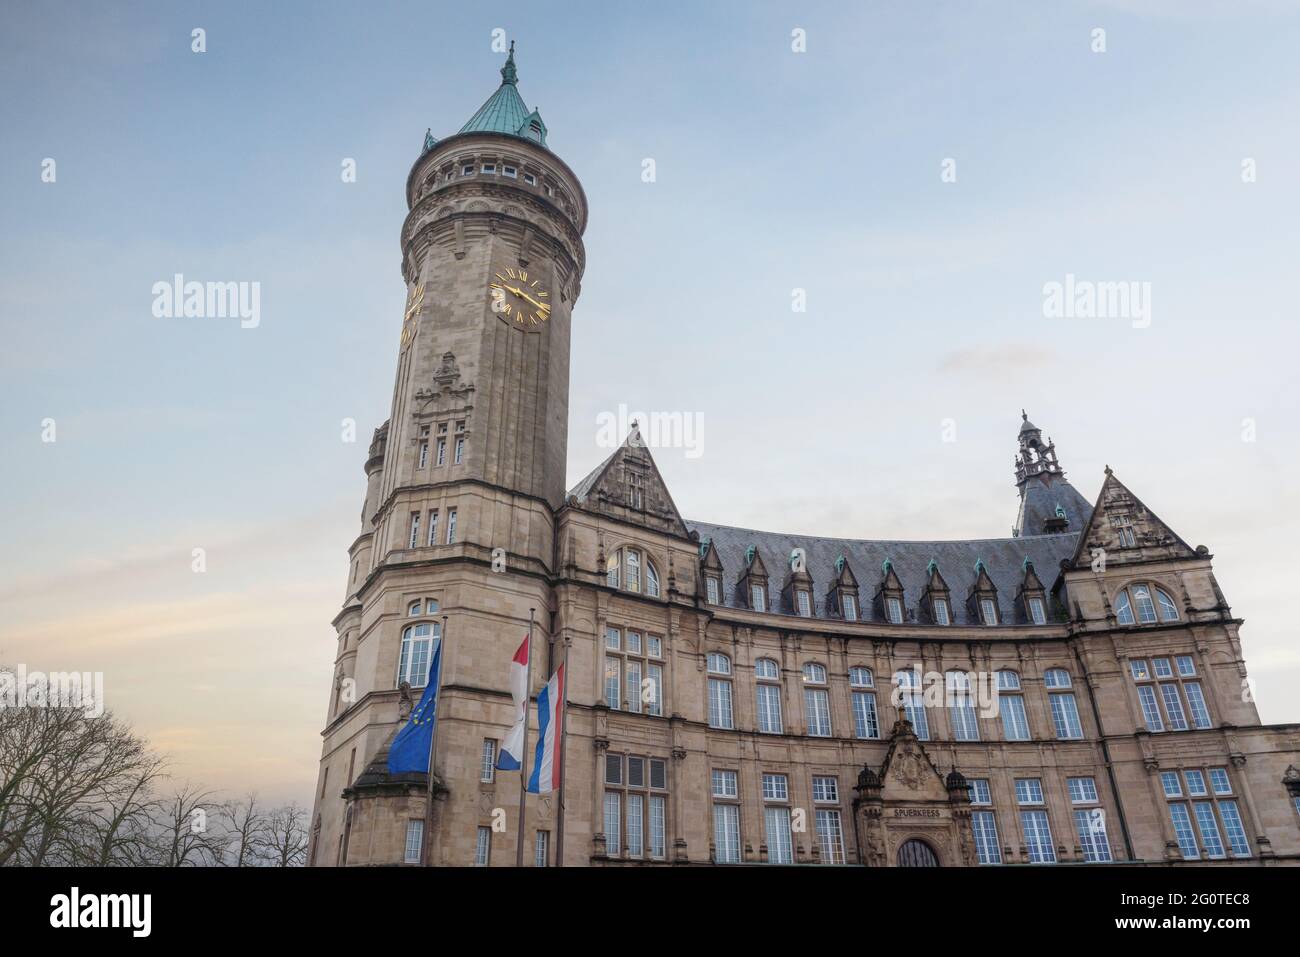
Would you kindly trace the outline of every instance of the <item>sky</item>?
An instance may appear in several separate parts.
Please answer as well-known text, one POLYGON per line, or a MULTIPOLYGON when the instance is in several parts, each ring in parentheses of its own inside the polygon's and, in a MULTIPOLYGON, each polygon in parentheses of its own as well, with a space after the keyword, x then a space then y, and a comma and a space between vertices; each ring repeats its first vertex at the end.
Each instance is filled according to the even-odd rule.
POLYGON ((109 705, 170 756, 178 780, 310 804, 351 543, 357 532, 368 436, 388 416, 404 298, 399 248, 406 176, 425 138, 453 134, 499 85, 500 36, 515 41, 520 95, 546 119, 549 146, 580 176, 590 205, 586 273, 573 317, 568 484, 603 460, 602 414, 680 412, 699 427, 698 445, 651 450, 686 518, 809 535, 927 540, 1008 535, 1017 510, 1012 463, 1022 407, 1053 440, 1072 483, 1093 500, 1106 466, 1190 544, 1210 547, 1218 580, 1243 624, 1243 648, 1265 722, 1295 721, 1300 652, 1290 633, 1300 528, 1296 268, 1300 237, 1300 3, 1250 0, 1065 2, 657 3, 7 3, 0 18, 0 663, 104 672, 109 705), (260 283, 260 322, 154 317, 152 285, 179 273, 193 279, 260 283), (1150 291, 1147 316, 1049 316, 1044 288, 1067 278, 1150 291))

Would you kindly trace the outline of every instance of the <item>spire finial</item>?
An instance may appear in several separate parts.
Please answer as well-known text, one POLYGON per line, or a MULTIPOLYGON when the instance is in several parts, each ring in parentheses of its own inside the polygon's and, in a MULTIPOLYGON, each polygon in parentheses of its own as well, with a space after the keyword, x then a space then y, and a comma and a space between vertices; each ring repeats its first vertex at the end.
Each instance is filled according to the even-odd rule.
POLYGON ((1026 410, 1022 407, 1022 421, 1027 421, 1027 414, 1026 410))
POLYGON ((517 72, 514 60, 514 41, 511 42, 507 60, 501 71, 503 84, 515 85, 517 82, 517 72))

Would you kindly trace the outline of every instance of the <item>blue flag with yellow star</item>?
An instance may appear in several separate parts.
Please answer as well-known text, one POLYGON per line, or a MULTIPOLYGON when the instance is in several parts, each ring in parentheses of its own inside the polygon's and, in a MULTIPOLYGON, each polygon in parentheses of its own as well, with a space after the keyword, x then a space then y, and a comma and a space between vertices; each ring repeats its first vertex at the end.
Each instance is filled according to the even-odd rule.
POLYGON ((415 772, 428 773, 430 752, 436 721, 436 701, 438 693, 442 641, 439 640, 435 649, 427 683, 421 698, 408 720, 395 737, 389 750, 387 766, 389 773, 415 772))

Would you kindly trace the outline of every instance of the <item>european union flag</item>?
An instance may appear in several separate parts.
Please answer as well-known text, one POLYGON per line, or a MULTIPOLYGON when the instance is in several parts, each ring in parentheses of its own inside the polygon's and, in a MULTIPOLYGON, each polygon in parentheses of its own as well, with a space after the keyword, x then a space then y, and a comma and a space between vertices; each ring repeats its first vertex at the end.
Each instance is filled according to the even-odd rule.
POLYGON ((428 773, 430 752, 436 721, 436 709, 439 681, 442 640, 439 640, 435 649, 426 687, 420 700, 411 713, 407 723, 400 729, 389 749, 387 768, 390 773, 415 772, 428 773))

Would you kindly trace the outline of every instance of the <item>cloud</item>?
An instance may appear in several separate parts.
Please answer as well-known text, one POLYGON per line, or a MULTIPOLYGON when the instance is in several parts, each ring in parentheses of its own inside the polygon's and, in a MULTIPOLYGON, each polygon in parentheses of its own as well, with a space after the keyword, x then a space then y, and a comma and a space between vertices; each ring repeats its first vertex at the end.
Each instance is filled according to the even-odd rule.
POLYGON ((1060 357, 1055 351, 1048 347, 1026 342, 1010 342, 993 345, 966 347, 949 352, 940 361, 938 371, 942 373, 953 373, 982 378, 1002 380, 1057 363, 1060 357))

